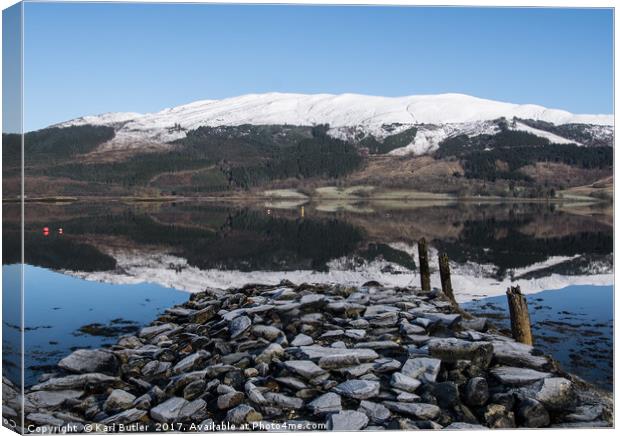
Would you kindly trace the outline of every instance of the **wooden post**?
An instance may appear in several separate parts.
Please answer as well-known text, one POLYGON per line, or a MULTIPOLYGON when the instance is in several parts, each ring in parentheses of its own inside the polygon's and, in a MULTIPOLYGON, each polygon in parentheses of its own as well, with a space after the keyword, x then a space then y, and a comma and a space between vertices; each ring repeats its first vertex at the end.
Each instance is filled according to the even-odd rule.
POLYGON ((449 261, 448 256, 445 252, 439 255, 439 267, 441 283, 443 293, 454 303, 456 303, 451 282, 450 273, 449 261))
POLYGON ((425 238, 421 238, 418 242, 419 262, 420 275, 421 285, 421 289, 424 290, 430 291, 430 271, 429 267, 427 247, 425 238))
POLYGON ((512 335, 516 341, 529 345, 533 345, 533 337, 532 337, 530 320, 528 310, 527 302, 525 298, 521 293, 520 286, 508 288, 507 292, 508 304, 510 313, 511 327, 512 335))

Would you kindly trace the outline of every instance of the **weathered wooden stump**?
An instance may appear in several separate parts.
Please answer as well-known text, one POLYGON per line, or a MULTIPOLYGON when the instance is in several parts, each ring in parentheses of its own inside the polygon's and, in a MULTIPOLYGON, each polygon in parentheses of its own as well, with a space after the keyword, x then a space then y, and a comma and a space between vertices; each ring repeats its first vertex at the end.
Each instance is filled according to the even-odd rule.
POLYGON ((428 259, 428 253, 427 246, 425 238, 421 238, 418 242, 419 262, 420 275, 421 285, 421 289, 424 290, 430 291, 430 271, 428 259))
POLYGON ((510 313, 511 329, 513 337, 516 341, 529 345, 533 345, 533 340, 527 302, 525 298, 521 293, 520 286, 508 288, 507 292, 508 304, 510 313))
POLYGON ((441 253, 439 256, 439 267, 441 283, 442 291, 455 305, 456 303, 451 282, 449 261, 447 253, 441 253))

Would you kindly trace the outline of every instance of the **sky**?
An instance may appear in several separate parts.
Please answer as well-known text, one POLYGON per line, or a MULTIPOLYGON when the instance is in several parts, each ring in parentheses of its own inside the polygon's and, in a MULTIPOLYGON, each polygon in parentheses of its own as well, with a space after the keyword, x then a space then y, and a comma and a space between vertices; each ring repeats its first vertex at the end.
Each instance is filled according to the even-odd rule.
POLYGON ((197 100, 226 98, 243 94, 268 92, 331 93, 355 93, 390 96, 455 92, 515 103, 534 103, 578 113, 613 113, 613 15, 611 9, 555 9, 299 6, 140 4, 75 4, 27 3, 25 7, 24 75, 25 85, 25 131, 33 130, 79 116, 114 111, 152 112, 197 100))

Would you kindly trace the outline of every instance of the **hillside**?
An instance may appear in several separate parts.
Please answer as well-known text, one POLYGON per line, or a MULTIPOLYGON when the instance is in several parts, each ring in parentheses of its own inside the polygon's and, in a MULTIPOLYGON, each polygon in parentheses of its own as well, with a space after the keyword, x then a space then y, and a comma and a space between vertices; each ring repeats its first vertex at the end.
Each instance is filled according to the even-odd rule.
MULTIPOLYGON (((613 117, 608 115, 578 115, 534 105, 518 105, 493 101, 457 94, 392 98, 355 95, 309 95, 272 93, 198 102, 151 114, 117 113, 82 117, 25 135, 26 194, 30 196, 138 195, 143 196, 260 194, 266 190, 296 190, 295 195, 314 195, 316 188, 368 186, 364 196, 408 197, 393 190, 449 193, 454 196, 493 195, 516 197, 554 197, 558 191, 589 184, 612 175, 613 153, 613 117)), ((10 193, 18 187, 21 137, 3 134, 4 191, 10 193)))

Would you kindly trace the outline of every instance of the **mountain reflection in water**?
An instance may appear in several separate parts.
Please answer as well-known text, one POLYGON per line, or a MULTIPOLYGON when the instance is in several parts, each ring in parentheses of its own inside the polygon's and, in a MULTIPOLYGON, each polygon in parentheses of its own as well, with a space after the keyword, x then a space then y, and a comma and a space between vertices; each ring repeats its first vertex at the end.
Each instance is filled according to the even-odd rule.
MULTIPOLYGON (((85 325, 110 322, 118 318, 135 321, 134 328, 155 318, 162 308, 184 298, 182 294, 169 298, 164 296, 169 288, 194 292, 209 287, 229 288, 249 283, 279 283, 283 278, 296 282, 332 282, 360 284, 372 279, 387 285, 418 285, 416 240, 424 236, 429 243, 433 286, 440 285, 436 265, 438 251, 447 252, 451 261, 452 281, 457 299, 463 303, 474 299, 504 295, 507 286, 516 283, 527 293, 576 285, 613 285, 613 218, 608 206, 569 206, 540 203, 402 203, 334 204, 256 203, 248 205, 190 201, 126 204, 118 201, 105 203, 27 203, 25 209, 25 262, 40 273, 26 275, 26 296, 28 301, 28 281, 42 275, 42 270, 55 271, 87 280, 117 285, 150 284, 154 286, 139 289, 128 287, 120 293, 101 287, 92 292, 112 293, 100 302, 104 310, 98 317, 80 316, 81 326, 71 324, 73 331, 85 325), (135 298, 122 298, 131 291, 143 301, 152 293, 157 296, 157 305, 147 304, 138 317, 132 316, 135 298), (115 308, 126 306, 124 314, 114 313, 115 308), (111 307, 105 311, 106 300, 111 307)), ((20 262, 20 234, 19 205, 4 203, 4 265, 20 262)), ((48 303, 25 305, 26 326, 47 325, 44 319, 53 306, 55 289, 37 286, 37 299, 48 303)), ((60 339, 63 344, 48 344, 47 357, 39 357, 39 367, 54 364, 76 341, 60 339)), ((49 333, 27 333, 41 348, 49 333)), ((77 279, 72 286, 72 298, 79 300, 81 294, 75 291, 83 281, 77 279)), ((112 340, 108 338, 89 343, 94 347, 112 340)), ((32 380, 39 370, 26 374, 32 380)), ((84 299, 95 294, 84 291, 84 299)))

